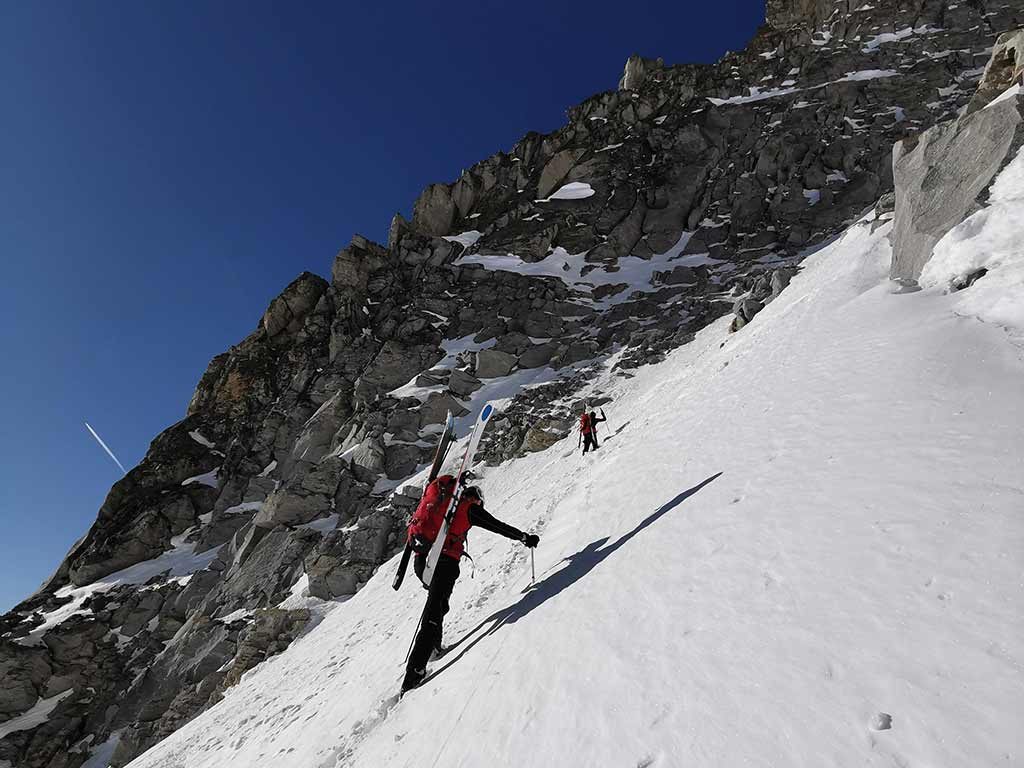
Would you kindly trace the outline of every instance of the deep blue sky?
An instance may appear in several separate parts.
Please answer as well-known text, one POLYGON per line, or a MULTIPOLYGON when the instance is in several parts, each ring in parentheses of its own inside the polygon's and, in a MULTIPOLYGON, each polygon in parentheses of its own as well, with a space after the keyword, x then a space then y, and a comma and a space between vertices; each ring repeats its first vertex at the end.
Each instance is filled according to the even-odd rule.
POLYGON ((192 391, 210 358, 251 332, 269 301, 303 269, 329 275, 331 259, 356 231, 382 241, 393 212, 409 213, 417 193, 429 182, 454 180, 462 168, 512 144, 528 130, 550 131, 563 123, 566 108, 594 93, 615 87, 626 57, 634 52, 672 62, 712 60, 745 44, 764 16, 761 0, 677 3, 450 0, 446 3, 66 2, 0 0, 0 233, 3 259, 0 275, 0 611, 32 592, 91 523, 118 470, 86 432, 82 420, 90 421, 127 467, 140 461, 154 435, 182 417, 192 391))

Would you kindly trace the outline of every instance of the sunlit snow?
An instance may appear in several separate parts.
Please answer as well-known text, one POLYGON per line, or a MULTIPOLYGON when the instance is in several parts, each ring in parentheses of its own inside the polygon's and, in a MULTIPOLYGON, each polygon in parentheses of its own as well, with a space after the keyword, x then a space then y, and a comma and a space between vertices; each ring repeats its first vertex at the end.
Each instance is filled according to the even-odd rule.
POLYGON ((546 198, 534 201, 538 203, 543 203, 555 200, 572 200, 588 198, 595 194, 595 190, 588 183, 580 182, 571 182, 563 186, 546 198))
POLYGON ((957 294, 892 292, 888 278, 891 224, 862 223, 806 260, 790 286, 739 333, 730 336, 727 316, 700 331, 696 340, 627 379, 600 373, 592 384, 610 398, 598 453, 580 457, 573 435, 546 451, 497 467, 478 467, 491 511, 512 524, 541 534, 532 588, 529 555, 520 545, 481 531, 469 533, 476 577, 459 579, 445 626, 448 654, 433 664, 426 684, 397 701, 403 661, 425 597, 414 581, 395 594, 390 587, 396 561, 389 562, 350 600, 333 608, 315 629, 251 672, 218 703, 137 759, 132 768, 412 766, 637 765, 1001 765, 1024 750, 1018 714, 1024 706, 1024 633, 1017 618, 1024 556, 1024 468, 1018 447, 1024 416, 1024 361, 1001 328, 957 315, 957 294))

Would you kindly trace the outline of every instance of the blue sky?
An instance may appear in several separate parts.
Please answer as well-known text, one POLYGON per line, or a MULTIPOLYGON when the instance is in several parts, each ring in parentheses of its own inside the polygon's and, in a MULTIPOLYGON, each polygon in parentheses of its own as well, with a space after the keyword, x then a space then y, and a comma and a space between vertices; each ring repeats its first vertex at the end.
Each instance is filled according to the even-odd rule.
POLYGON ((331 257, 357 232, 382 241, 394 211, 408 214, 419 191, 430 182, 454 180, 462 168, 512 144, 528 130, 550 131, 563 123, 565 109, 598 91, 614 88, 629 53, 674 61, 712 61, 747 42, 763 17, 763 2, 753 0, 707 3, 518 2, 377 3, 0 2, 0 169, 0 409, 0 521, 0 611, 33 591, 90 524, 118 470, 82 425, 87 419, 129 468, 140 461, 154 435, 179 419, 208 360, 251 332, 269 301, 303 269, 329 276, 331 257))

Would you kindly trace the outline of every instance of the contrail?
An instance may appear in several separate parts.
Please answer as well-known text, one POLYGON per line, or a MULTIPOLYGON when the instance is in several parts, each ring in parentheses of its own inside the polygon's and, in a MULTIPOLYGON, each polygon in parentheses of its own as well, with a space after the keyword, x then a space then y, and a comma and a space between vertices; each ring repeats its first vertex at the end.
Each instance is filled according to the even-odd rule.
POLYGON ((85 421, 85 425, 94 438, 115 463, 116 463, 121 470, 123 474, 127 474, 127 471, 122 464, 102 439, 90 425, 85 421))

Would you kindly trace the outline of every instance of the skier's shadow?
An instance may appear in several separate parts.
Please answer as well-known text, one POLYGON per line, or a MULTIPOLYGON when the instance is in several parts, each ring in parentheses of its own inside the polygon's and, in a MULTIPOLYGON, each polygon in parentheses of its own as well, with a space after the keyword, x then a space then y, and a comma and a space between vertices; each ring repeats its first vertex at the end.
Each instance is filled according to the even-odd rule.
POLYGON ((604 443, 612 439, 621 432, 628 427, 631 421, 627 421, 612 432, 604 437, 604 443))
POLYGON ((554 597, 584 577, 605 559, 646 528, 723 474, 718 472, 664 504, 637 525, 634 529, 606 547, 609 537, 595 540, 576 553, 565 558, 561 561, 568 564, 525 590, 525 594, 519 601, 488 616, 459 640, 448 648, 446 656, 472 637, 472 641, 461 650, 458 655, 430 674, 426 680, 432 679, 453 665, 483 639, 507 624, 514 623, 548 600, 554 597), (485 626, 486 630, 477 634, 485 626))

